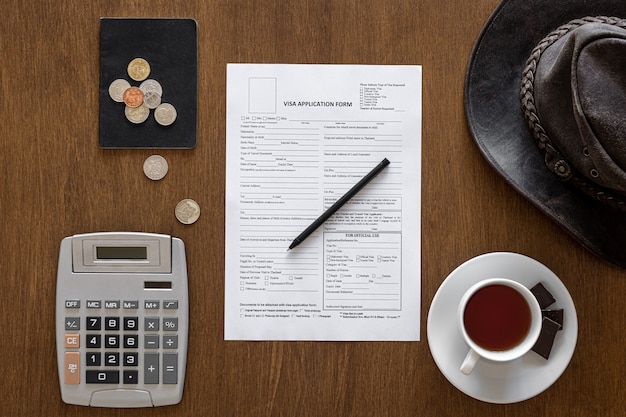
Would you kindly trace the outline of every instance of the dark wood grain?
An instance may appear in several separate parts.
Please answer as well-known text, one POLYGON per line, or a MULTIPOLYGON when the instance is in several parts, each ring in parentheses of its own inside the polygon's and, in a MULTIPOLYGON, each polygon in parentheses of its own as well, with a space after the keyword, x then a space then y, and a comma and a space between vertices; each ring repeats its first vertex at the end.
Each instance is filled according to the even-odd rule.
POLYGON ((0 368, 3 372, 0 416, 424 416, 626 416, 624 377, 626 370, 626 317, 623 300, 626 293, 626 273, 605 263, 583 249, 507 185, 483 160, 467 129, 463 105, 464 74, 472 46, 497 1, 323 0, 263 1, 245 0, 130 1, 36 0, 5 0, 0 28, 0 198, 0 292, 0 368), (224 279, 225 106, 225 71, 227 62, 410 64, 423 64, 422 314, 420 343, 261 342, 223 341, 224 279), (178 406, 135 410, 93 409, 64 405, 60 399, 54 341, 54 296, 59 243, 63 237, 82 232, 119 230, 161 232, 183 238, 187 249, 191 311, 188 369, 183 400, 178 406), (545 393, 519 404, 493 405, 474 400, 454 388, 440 373, 430 354, 426 336, 426 316, 437 287, 454 268, 471 257, 490 251, 517 251, 541 261, 563 279, 575 301, 579 319, 579 342, 572 362, 560 379, 545 393), (143 177, 142 164, 151 150, 102 150, 98 148, 99 17, 191 17, 197 19, 199 42, 199 97, 198 146, 193 150, 163 150, 171 169, 166 179, 155 183, 143 177), (176 202, 187 197, 197 200, 203 209, 199 222, 188 227, 177 222, 173 213, 176 202))

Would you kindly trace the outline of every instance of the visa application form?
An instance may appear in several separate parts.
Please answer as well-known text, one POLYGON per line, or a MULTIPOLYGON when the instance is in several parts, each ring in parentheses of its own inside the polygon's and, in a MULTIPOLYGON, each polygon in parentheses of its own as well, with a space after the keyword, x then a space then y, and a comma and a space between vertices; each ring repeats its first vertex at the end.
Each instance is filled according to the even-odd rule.
POLYGON ((420 336, 421 242, 421 113, 422 66, 285 64, 227 64, 225 316, 225 340, 249 340, 418 341, 420 336), (380 174, 302 243, 291 251, 287 250, 292 240, 386 157, 391 162, 380 174))

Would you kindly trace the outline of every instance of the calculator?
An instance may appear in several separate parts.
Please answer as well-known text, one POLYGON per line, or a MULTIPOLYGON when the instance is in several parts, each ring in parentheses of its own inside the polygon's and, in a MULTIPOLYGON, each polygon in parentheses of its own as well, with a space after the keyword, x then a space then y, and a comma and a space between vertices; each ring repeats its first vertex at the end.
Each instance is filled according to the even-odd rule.
POLYGON ((163 406, 179 403, 182 398, 186 365, 188 330, 188 292, 185 248, 182 240, 163 234, 131 232, 101 232, 76 235, 62 239, 59 256, 56 297, 56 346, 61 395, 65 403, 85 406, 122 408, 163 406))

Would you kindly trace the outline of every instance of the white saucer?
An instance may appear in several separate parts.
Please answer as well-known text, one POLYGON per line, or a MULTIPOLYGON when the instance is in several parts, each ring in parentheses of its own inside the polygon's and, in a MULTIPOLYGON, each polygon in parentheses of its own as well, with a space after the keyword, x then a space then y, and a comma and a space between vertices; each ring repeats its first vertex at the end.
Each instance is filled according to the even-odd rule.
POLYGON ((472 397, 486 402, 503 404, 523 401, 539 394, 552 385, 566 369, 572 357, 577 340, 578 324, 574 303, 567 289, 555 274, 536 260, 519 254, 501 252, 482 255, 469 260, 458 267, 446 278, 433 298, 427 321, 427 333, 430 350, 437 365, 446 378, 461 391, 472 397), (563 328, 557 335, 548 361, 532 351, 520 358, 511 362, 500 364, 481 359, 470 376, 462 374, 459 368, 469 349, 462 338, 458 325, 457 306, 462 296, 469 287, 482 279, 495 277, 512 279, 519 282, 530 288, 540 281, 557 301, 547 309, 563 308, 564 312, 563 328))

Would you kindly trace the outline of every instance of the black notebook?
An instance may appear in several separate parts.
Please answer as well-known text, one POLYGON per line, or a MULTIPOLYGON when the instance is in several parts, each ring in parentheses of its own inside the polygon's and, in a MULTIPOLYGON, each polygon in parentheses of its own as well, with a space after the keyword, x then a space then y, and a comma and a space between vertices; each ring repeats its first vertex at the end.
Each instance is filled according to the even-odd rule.
POLYGON ((99 146, 103 148, 194 148, 197 142, 197 22, 192 19, 101 18, 100 23, 100 102, 99 146), (167 103, 171 117, 173 107, 175 116, 174 122, 170 116, 167 124, 159 123, 155 115, 165 111, 166 105, 162 108, 138 109, 149 112, 143 121, 131 120, 127 116, 125 103, 116 101, 109 95, 109 88, 112 82, 118 79, 125 79, 131 87, 140 87, 142 80, 135 80, 128 74, 128 64, 136 58, 142 58, 149 66, 149 73, 146 78, 156 80, 162 88, 161 103, 167 103))

